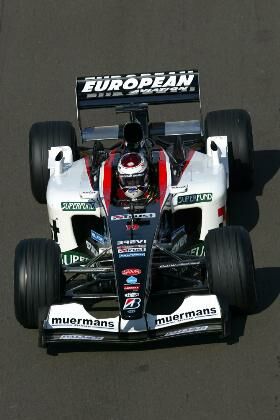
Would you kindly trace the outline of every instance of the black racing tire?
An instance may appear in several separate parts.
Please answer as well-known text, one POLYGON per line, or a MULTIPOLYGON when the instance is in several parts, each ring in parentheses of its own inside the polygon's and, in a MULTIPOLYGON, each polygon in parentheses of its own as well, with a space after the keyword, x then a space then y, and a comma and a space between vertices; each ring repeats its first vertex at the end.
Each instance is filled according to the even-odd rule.
POLYGON ((255 311, 257 306, 257 296, 256 289, 254 261, 250 237, 248 232, 242 226, 228 226, 226 227, 210 230, 206 236, 205 241, 205 249, 206 267, 208 275, 208 283, 210 292, 225 299, 229 305, 236 308, 243 313, 250 313, 255 311))
POLYGON ((38 328, 38 317, 40 308, 49 306, 55 303, 59 303, 62 299, 65 287, 64 277, 62 271, 61 259, 59 246, 53 241, 48 239, 27 239, 19 242, 15 250, 14 273, 14 301, 16 317, 20 324, 27 328, 38 328))
POLYGON ((46 122, 39 122, 32 125, 29 135, 29 155, 30 173, 31 187, 34 198, 40 203, 46 203, 46 192, 49 179, 48 158, 48 150, 52 147, 63 146, 67 146, 71 147, 73 155, 73 160, 78 160, 78 153, 77 140, 75 130, 71 123, 66 121, 48 121, 46 122))
POLYGON ((222 110, 210 112, 206 115, 205 122, 205 137, 206 139, 211 136, 227 136, 228 140, 229 177, 229 187, 233 190, 246 190, 252 187, 253 182, 254 164, 254 155, 253 140, 251 118, 247 111, 239 109, 232 109, 228 110, 222 110))

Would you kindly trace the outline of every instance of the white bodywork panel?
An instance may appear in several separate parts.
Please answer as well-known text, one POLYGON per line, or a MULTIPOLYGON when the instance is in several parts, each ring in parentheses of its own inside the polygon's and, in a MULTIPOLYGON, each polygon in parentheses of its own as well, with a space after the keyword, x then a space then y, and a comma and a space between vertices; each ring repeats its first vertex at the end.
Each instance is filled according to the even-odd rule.
MULTIPOLYGON (((47 190, 47 202, 50 225, 53 226, 55 221, 58 241, 62 252, 68 251, 77 248, 77 245, 72 226, 72 216, 79 215, 102 217, 106 215, 102 202, 104 198, 99 196, 99 191, 94 191, 89 178, 87 158, 83 158, 73 163, 72 151, 68 146, 54 147, 49 152, 49 159, 48 166, 50 170, 50 178, 47 190), (63 155, 62 159, 56 160, 56 158, 60 151, 63 155)), ((211 137, 207 139, 207 154, 195 151, 184 171, 178 184, 174 186, 169 185, 167 193, 170 194, 170 205, 173 213, 197 207, 202 210, 202 221, 200 239, 204 240, 208 230, 216 228, 221 224, 225 222, 223 214, 218 210, 226 207, 226 201, 228 182, 227 138, 223 136, 218 137, 211 137), (213 151, 210 146, 213 140, 217 145, 219 150, 213 151)), ((103 164, 100 171, 100 183, 103 178, 103 164)))
MULTIPOLYGON (((47 190, 47 203, 50 225, 52 226, 55 220, 58 231, 58 242, 62 252, 77 248, 76 240, 74 236, 72 224, 72 217, 76 215, 80 215, 101 217, 104 213, 103 208, 100 204, 98 191, 93 191, 88 174, 86 165, 86 161, 84 158, 70 164, 64 164, 63 169, 59 174, 53 173, 50 177, 47 190), (78 203, 73 205, 73 210, 69 206, 66 211, 62 203, 78 203), (86 209, 89 203, 95 208, 90 210, 86 209), (81 210, 78 209, 79 205, 80 202, 81 210), (85 209, 81 209, 84 205, 85 209)), ((60 149, 64 152, 63 148, 56 147, 55 149, 60 149)), ((50 155, 49 160, 52 159, 50 155)))
MULTIPOLYGON (((228 176, 226 171, 227 167, 227 157, 225 161, 220 160, 221 151, 218 147, 217 153, 210 149, 211 155, 195 152, 175 189, 172 189, 173 196, 172 199, 172 211, 175 212, 179 210, 183 210, 193 208, 200 208, 202 212, 202 220, 200 240, 204 240, 206 235, 209 230, 219 227, 224 221, 223 215, 219 216, 218 210, 226 206, 228 176), (210 201, 205 201, 183 204, 179 204, 179 197, 187 196, 200 195, 200 200, 203 200, 203 195, 208 194, 212 194, 210 201), (184 188, 186 191, 182 192, 184 188), (176 194, 173 193, 177 190, 176 194)), ((216 142, 216 137, 209 138, 216 142)))
POLYGON ((49 150, 48 163, 48 168, 50 171, 50 176, 55 175, 59 175, 65 170, 71 166, 73 162, 73 156, 71 147, 67 146, 62 146, 60 147, 53 147, 49 150), (57 161, 56 159, 57 156, 61 151, 63 154, 63 158, 57 161))
POLYGON ((211 149, 211 142, 214 141, 218 147, 218 155, 220 162, 224 165, 227 176, 227 189, 229 186, 229 174, 228 153, 228 149, 227 136, 215 136, 211 137, 208 137, 207 140, 206 145, 206 149, 207 155, 213 158, 213 152, 211 149))
POLYGON ((221 308, 218 299, 216 295, 192 295, 185 298, 181 305, 171 314, 162 314, 154 315, 147 313, 147 319, 143 318, 138 320, 125 320, 117 316, 113 318, 103 318, 105 319, 96 318, 86 311, 82 304, 75 303, 71 303, 51 306, 46 320, 44 322, 44 329, 50 330, 53 329, 75 329, 110 332, 124 332, 135 333, 150 330, 156 330, 200 321, 204 322, 208 320, 222 318, 221 308))

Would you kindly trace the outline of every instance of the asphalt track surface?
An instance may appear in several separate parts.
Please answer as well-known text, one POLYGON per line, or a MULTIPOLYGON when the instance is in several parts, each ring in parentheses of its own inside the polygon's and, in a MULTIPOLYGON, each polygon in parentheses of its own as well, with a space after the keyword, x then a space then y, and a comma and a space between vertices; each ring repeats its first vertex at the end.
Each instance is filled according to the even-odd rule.
POLYGON ((0 57, 0 114, 1 146, 0 188, 1 235, 0 374, 0 419, 103 419, 107 420, 143 419, 243 419, 280 420, 280 366, 279 291, 280 287, 279 240, 280 179, 278 170, 280 158, 279 143, 280 116, 279 85, 280 46, 279 37, 280 5, 279 0, 181 1, 151 1, 5 0, 0 1, 1 8, 0 57), (245 108, 250 112, 254 129, 256 177, 253 192, 234 196, 232 214, 233 222, 245 225, 251 233, 261 299, 259 312, 246 318, 239 317, 235 320, 232 344, 207 342, 190 344, 181 341, 167 347, 123 349, 81 349, 61 352, 56 356, 51 356, 37 346, 37 332, 23 329, 14 318, 12 277, 14 248, 19 240, 28 237, 50 237, 46 209, 35 202, 30 192, 28 158, 28 132, 32 122, 56 119, 75 121, 74 81, 77 75, 111 74, 194 68, 200 68, 203 111, 227 108, 245 108))

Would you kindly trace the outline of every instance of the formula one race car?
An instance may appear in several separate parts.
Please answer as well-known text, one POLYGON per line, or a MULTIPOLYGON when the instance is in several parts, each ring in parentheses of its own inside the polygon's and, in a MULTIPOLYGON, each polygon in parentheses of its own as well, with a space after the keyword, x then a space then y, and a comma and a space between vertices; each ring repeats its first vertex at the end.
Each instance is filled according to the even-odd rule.
POLYGON ((26 328, 39 328, 41 346, 64 342, 142 342, 192 334, 215 333, 222 337, 230 334, 229 315, 232 307, 248 313, 256 307, 256 293, 253 256, 249 234, 241 226, 227 226, 227 189, 249 189, 253 178, 253 141, 250 117, 246 111, 237 109, 209 112, 205 119, 173 122, 149 122, 148 105, 196 102, 200 103, 198 72, 193 70, 130 75, 85 77, 76 79, 76 96, 78 118, 82 141, 90 146, 78 146, 74 128, 68 121, 36 122, 30 130, 30 168, 32 192, 38 202, 47 204, 53 239, 26 239, 18 244, 15 255, 15 310, 18 321, 26 328), (125 124, 82 128, 80 110, 113 107, 117 113, 126 113, 130 116, 125 124))

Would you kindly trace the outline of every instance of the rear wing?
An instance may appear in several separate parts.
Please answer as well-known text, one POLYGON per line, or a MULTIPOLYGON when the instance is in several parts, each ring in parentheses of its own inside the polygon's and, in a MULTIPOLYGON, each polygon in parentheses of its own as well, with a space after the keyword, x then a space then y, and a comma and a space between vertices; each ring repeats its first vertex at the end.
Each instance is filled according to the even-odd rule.
MULTIPOLYGON (((161 72, 121 75, 108 75, 88 77, 81 77, 76 79, 76 95, 77 117, 81 133, 82 141, 88 141, 107 138, 112 139, 120 138, 122 130, 120 126, 96 127, 82 129, 80 115, 81 110, 116 107, 117 112, 122 112, 133 111, 140 118, 140 109, 147 109, 148 105, 195 102, 199 103, 200 114, 201 118, 200 88, 199 83, 199 72, 196 70, 182 70, 180 71, 161 72)), ((162 134, 169 132, 172 125, 173 124, 169 123, 160 130, 162 134)), ((177 123, 175 132, 179 129, 177 123)), ((189 125, 184 129, 188 131, 189 125)))
POLYGON ((155 104, 175 103, 200 102, 199 79, 199 74, 197 70, 183 70, 179 71, 122 75, 109 76, 109 75, 89 77, 81 77, 76 79, 76 101, 78 110, 111 107, 122 105, 136 104, 140 103, 155 104))

